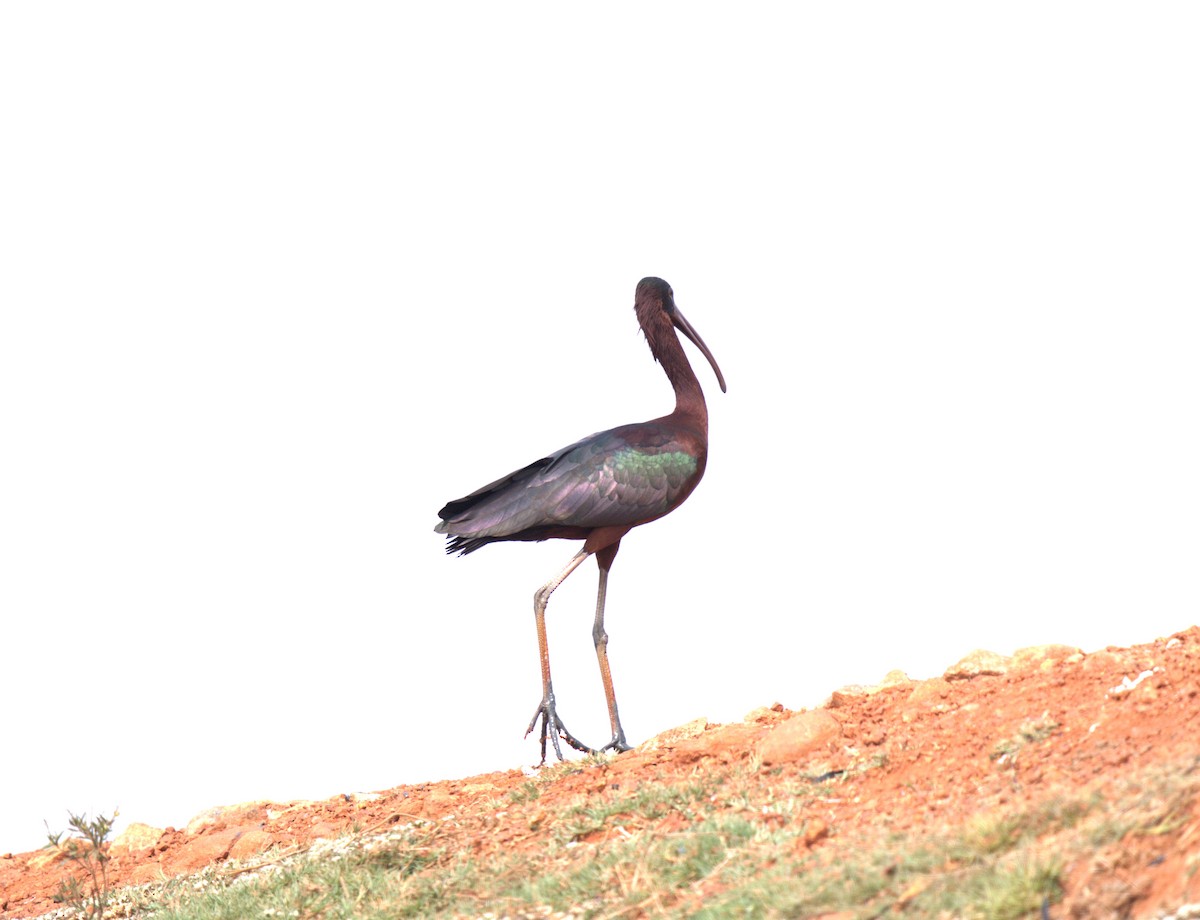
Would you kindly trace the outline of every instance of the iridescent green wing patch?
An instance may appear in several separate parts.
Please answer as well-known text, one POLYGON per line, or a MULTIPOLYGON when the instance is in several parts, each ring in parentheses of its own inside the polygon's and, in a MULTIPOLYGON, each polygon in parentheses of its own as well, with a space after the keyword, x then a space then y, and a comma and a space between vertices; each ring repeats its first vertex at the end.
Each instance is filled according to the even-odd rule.
POLYGON ((697 460, 685 451, 649 451, 631 447, 625 447, 608 454, 596 472, 593 480, 599 502, 594 507, 601 519, 614 521, 641 518, 648 514, 661 514, 669 510, 697 471, 697 460))

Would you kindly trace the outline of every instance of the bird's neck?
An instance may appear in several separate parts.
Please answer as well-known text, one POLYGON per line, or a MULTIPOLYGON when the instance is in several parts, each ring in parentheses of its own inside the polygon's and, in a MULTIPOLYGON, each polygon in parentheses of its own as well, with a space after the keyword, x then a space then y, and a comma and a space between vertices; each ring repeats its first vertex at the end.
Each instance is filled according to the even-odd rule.
POLYGON ((685 418, 695 423, 699 429, 706 433, 708 428, 708 416, 706 403, 703 391, 677 336, 672 333, 665 341, 660 353, 656 355, 673 387, 676 397, 676 408, 673 416, 685 418))

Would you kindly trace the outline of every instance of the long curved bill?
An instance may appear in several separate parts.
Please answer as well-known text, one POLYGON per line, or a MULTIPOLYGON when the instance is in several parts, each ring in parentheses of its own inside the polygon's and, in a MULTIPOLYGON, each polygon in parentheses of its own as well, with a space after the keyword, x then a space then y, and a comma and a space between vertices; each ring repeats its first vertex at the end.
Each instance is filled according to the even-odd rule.
POLYGON ((727 392, 726 385, 721 371, 713 355, 700 336, 682 314, 677 306, 671 315, 674 326, 686 336, 702 353, 707 359, 715 373, 722 392, 727 392))

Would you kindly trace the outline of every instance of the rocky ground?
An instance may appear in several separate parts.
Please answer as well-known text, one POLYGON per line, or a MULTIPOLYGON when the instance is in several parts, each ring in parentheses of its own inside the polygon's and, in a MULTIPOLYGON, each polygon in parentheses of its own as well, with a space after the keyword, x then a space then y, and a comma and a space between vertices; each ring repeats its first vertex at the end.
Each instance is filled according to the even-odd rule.
MULTIPOLYGON (((684 782, 700 773, 737 767, 749 786, 741 806, 732 796, 727 807, 744 809, 758 822, 796 822, 797 865, 824 865, 885 836, 921 836, 970 825, 982 816, 1026 815, 1051 803, 1110 803, 1120 829, 1088 850, 1063 849, 1062 891, 1046 914, 1055 917, 1200 917, 1200 643, 1200 628, 1144 645, 1085 653, 1065 646, 1036 647, 1007 658, 978 651, 948 669, 943 677, 915 682, 894 671, 877 686, 843 688, 820 709, 792 713, 778 703, 753 711, 739 724, 715 725, 699 720, 660 736, 604 764, 554 774, 535 797, 524 793, 531 779, 522 769, 311 802, 257 802, 210 809, 181 828, 132 825, 111 844, 110 881, 114 887, 142 884, 218 866, 236 867, 257 854, 301 851, 319 839, 422 821, 444 825, 441 841, 485 860, 490 853, 541 850, 564 809, 645 782, 684 782), (787 813, 747 806, 799 781, 838 782, 830 794, 809 797, 787 813)), ((30 918, 56 909, 51 897, 72 867, 56 850, 0 854, 0 918, 30 918)), ((682 912, 719 893, 720 881, 693 887, 672 908, 682 912)), ((902 909, 921 892, 911 886, 891 904, 876 904, 879 913, 902 909)), ((580 842, 620 831, 615 825, 598 828, 580 842)), ((1055 847, 1055 825, 1047 827, 1046 847, 1055 847)))

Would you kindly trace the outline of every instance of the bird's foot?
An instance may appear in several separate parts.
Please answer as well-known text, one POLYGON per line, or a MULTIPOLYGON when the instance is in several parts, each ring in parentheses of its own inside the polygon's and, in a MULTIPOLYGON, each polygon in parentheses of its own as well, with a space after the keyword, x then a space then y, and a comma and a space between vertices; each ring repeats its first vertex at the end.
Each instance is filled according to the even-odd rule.
POLYGON ((552 696, 543 699, 537 708, 525 734, 526 738, 532 732, 540 719, 541 722, 540 741, 541 745, 541 764, 545 765, 547 749, 547 738, 551 740, 555 754, 559 761, 564 760, 559 739, 566 741, 570 746, 584 753, 594 753, 592 749, 577 739, 571 734, 557 714, 552 696))
POLYGON ((609 743, 599 749, 599 753, 611 751, 617 754, 632 750, 632 746, 627 743, 622 730, 618 729, 618 731, 609 743))

